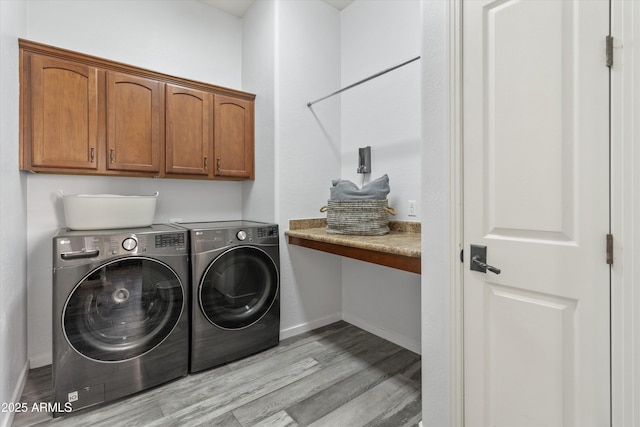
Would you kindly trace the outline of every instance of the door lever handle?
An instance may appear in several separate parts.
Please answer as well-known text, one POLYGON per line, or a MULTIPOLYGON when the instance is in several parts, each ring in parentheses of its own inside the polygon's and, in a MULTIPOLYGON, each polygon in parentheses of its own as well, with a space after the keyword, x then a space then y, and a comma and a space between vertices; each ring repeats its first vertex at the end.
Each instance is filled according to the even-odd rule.
POLYGON ((471 259, 470 270, 476 271, 484 273, 488 270, 496 274, 500 274, 501 270, 497 268, 486 263, 487 259, 487 247, 485 246, 471 244, 471 253, 470 255, 471 259))
POLYGON ((486 272, 486 270, 488 270, 496 274, 500 274, 501 270, 493 266, 487 264, 481 261, 479 256, 475 255, 471 260, 472 264, 475 264, 483 270, 476 270, 479 271, 486 272))

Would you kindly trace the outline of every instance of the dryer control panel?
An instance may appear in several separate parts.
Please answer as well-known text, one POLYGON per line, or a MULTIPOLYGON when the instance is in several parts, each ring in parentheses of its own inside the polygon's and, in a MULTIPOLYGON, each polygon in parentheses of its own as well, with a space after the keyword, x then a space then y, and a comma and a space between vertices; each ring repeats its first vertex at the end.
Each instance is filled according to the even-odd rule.
POLYGON ((278 226, 274 224, 272 225, 243 227, 243 225, 226 228, 198 229, 192 230, 191 239, 192 249, 193 253, 201 253, 228 247, 246 244, 259 245, 275 245, 279 244, 278 226))
POLYGON ((257 228, 257 237, 261 239, 264 238, 278 238, 278 226, 276 225, 272 225, 270 226, 257 228))

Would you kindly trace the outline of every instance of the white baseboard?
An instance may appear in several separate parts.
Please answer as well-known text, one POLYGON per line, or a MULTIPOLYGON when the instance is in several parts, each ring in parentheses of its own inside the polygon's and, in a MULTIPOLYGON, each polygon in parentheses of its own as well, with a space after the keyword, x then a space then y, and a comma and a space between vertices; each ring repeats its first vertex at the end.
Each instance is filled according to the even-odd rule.
POLYGON ((41 354, 29 357, 30 364, 30 368, 33 369, 49 365, 53 364, 52 363, 52 355, 51 353, 47 353, 45 354, 41 354))
POLYGON ((343 319, 341 313, 335 313, 325 317, 284 329, 280 331, 280 339, 284 339, 301 334, 302 333, 325 326, 343 319))
POLYGON ((415 353, 421 354, 421 344, 420 342, 384 329, 370 323, 356 316, 347 313, 343 313, 343 320, 356 326, 364 330, 380 337, 394 343, 415 353))
POLYGON ((406 337, 371 324, 356 316, 345 313, 335 313, 325 317, 284 329, 280 331, 280 339, 284 339, 304 333, 338 321, 343 320, 371 333, 387 340, 416 353, 421 355, 421 343, 406 337))
MULTIPOLYGON (((19 402, 26 383, 30 366, 29 360, 26 360, 24 365, 21 371, 13 393, 10 402, 18 403, 19 402)), ((0 418, 0 427, 11 427, 14 418, 15 412, 4 412, 2 418, 0 418)))

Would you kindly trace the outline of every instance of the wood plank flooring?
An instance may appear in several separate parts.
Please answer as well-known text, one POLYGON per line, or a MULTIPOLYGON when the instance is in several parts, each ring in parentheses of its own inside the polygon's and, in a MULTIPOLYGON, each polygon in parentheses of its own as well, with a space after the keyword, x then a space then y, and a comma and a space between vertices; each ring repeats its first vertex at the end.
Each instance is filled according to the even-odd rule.
MULTIPOLYGON (((36 411, 16 414, 13 426, 68 426, 117 427, 126 426, 163 427, 167 426, 272 427, 319 426, 336 427, 416 427, 421 418, 420 356, 345 322, 338 322, 322 328, 281 341, 279 346, 221 367, 194 374, 120 400, 54 419, 50 413, 36 411)), ((51 366, 31 370, 21 400, 31 409, 34 403, 45 403, 51 400, 51 366)))

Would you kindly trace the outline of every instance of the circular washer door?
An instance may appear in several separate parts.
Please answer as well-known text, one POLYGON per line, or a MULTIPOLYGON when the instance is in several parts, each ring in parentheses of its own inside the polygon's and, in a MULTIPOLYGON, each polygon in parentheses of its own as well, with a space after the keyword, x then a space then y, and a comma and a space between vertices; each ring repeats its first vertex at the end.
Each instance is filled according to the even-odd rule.
POLYGON ((207 269, 199 285, 199 301, 202 312, 212 324, 225 329, 239 329, 247 327, 260 320, 269 310, 276 299, 278 290, 278 274, 276 266, 272 259, 262 250, 254 247, 241 246, 231 249, 221 255, 212 262, 207 269))
POLYGON ((172 332, 182 313, 184 298, 182 285, 176 273, 168 266, 156 260, 139 257, 117 260, 103 265, 91 272, 78 283, 68 298, 63 313, 63 328, 68 341, 75 350, 93 360, 110 362, 121 361, 137 357, 155 348, 172 332))

